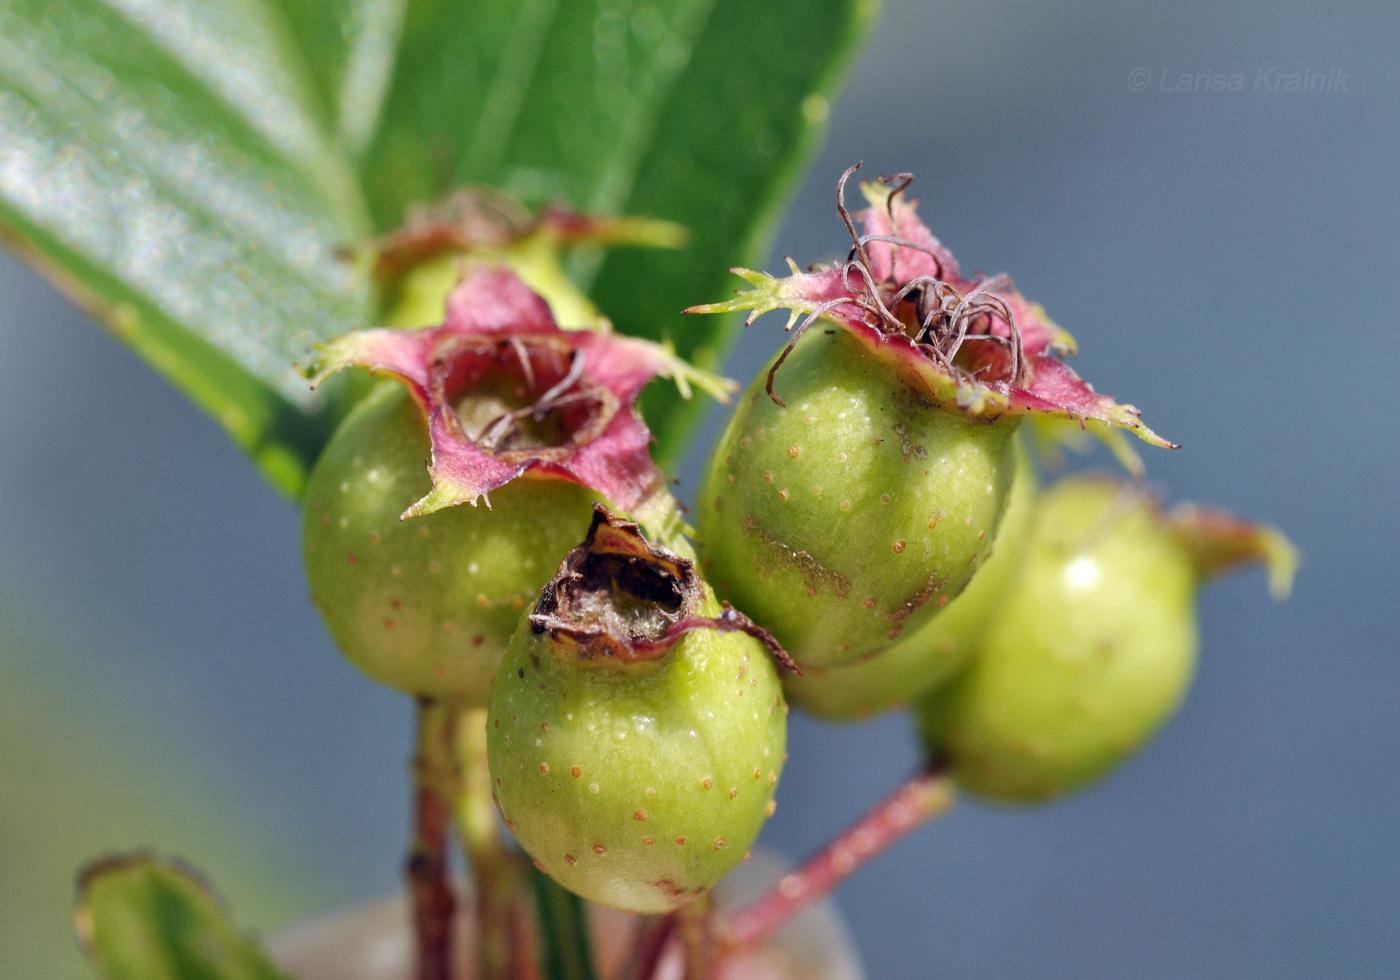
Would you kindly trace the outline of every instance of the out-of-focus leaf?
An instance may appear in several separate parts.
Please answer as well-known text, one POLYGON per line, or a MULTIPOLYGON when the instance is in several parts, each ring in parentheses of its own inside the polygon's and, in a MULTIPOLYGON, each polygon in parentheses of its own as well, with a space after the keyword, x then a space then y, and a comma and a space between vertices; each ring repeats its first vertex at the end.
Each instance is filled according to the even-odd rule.
MULTIPOLYGON (((714 367, 734 325, 727 321, 680 323, 679 309, 716 295, 730 265, 759 262, 784 202, 811 151, 842 71, 877 10, 875 0, 649 0, 512 0, 464 5, 438 0, 416 0, 406 16, 400 58, 377 140, 363 174, 372 211, 381 227, 395 224, 410 203, 436 197, 451 187, 470 182, 493 184, 529 202, 557 196, 586 211, 662 216, 691 228, 691 246, 679 252, 633 249, 610 252, 592 289, 593 298, 625 333, 672 338, 682 352, 714 367)), ((673 450, 693 413, 656 385, 647 415, 665 450, 673 450)), ((587 280, 597 268, 581 265, 575 269, 587 280)))
MULTIPOLYGON (((334 419, 292 370, 315 342, 368 322, 369 287, 341 256, 341 248, 399 224, 407 206, 468 182, 493 184, 529 202, 560 197, 589 212, 663 215, 692 229, 692 246, 678 253, 620 249, 603 264, 592 295, 626 333, 673 338, 681 351, 713 367, 733 326, 717 320, 680 324, 674 311, 713 296, 729 265, 757 263, 780 208, 812 147, 840 72, 875 11, 873 0, 500 0, 470 4, 435 0, 13 0, 0 8, 0 234, 220 421, 281 489, 295 496, 334 419)), ((665 449, 674 450, 690 411, 660 392, 651 394, 651 419, 665 449)), ((600 269, 595 255, 573 267, 585 283, 600 269)))
MULTIPOLYGON (((798 2, 751 3, 744 0, 717 0, 690 63, 662 109, 643 156, 635 162, 630 192, 618 209, 672 220, 692 229, 691 248, 678 252, 617 251, 608 254, 591 289, 592 298, 627 333, 674 340, 679 353, 705 368, 718 368, 740 322, 738 317, 717 318, 707 325, 679 316, 682 309, 733 290, 729 267, 762 265, 786 206, 819 142, 830 107, 847 66, 878 14, 879 0, 802 0, 798 2)), ((663 465, 676 457, 703 404, 678 402, 673 394, 653 385, 644 398, 643 411, 657 435, 656 453, 663 465)))
POLYGON ((277 0, 303 54, 332 126, 332 132, 347 155, 354 158, 363 154, 374 136, 396 58, 400 27, 408 0, 277 0))
MULTIPOLYGON (((224 425, 280 488, 294 494, 330 423, 293 368, 314 342, 366 322, 368 296, 336 249, 369 233, 369 224, 353 170, 338 147, 336 125, 322 102, 334 59, 323 57, 314 78, 281 11, 258 0, 13 0, 0 7, 0 232, 74 299, 111 327, 224 425)), ((345 66, 374 58, 356 54, 367 45, 346 43, 345 66)))
POLYGON ((187 868, 143 855, 106 859, 87 868, 80 879, 77 915, 78 936, 105 980, 288 980, 258 947, 227 921, 223 910, 207 886, 187 868))

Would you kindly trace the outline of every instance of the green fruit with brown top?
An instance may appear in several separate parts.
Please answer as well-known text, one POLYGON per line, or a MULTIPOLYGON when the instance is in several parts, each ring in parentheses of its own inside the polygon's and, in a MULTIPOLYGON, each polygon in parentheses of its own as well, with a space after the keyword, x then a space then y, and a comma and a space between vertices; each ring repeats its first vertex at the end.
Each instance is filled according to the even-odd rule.
POLYGON ((1099 778, 1134 753, 1178 707, 1189 682, 1197 651, 1195 596, 1204 575, 1251 560, 1267 560, 1284 590, 1295 559, 1291 548, 1278 532, 1215 512, 1187 506, 1164 515, 1153 498, 1140 488, 1105 479, 1071 478, 1051 487, 1041 499, 1023 572, 1005 598, 970 668, 917 707, 918 722, 933 758, 943 760, 960 784, 975 794, 1007 802, 1028 802, 1052 798, 1099 778))
POLYGON ((456 506, 404 520, 401 513, 431 489, 425 464, 430 448, 422 413, 401 387, 386 384, 355 408, 339 428, 312 473, 305 496, 302 543, 312 599, 345 657, 375 680, 414 695, 459 698, 466 704, 485 705, 494 675, 518 621, 563 556, 587 529, 595 494, 566 480, 519 478, 492 493, 492 508, 456 506))
POLYGON ((634 526, 600 516, 584 545, 572 552, 514 637, 493 687, 488 724, 489 765, 500 812, 526 853, 559 883, 596 903, 639 912, 666 912, 711 888, 745 855, 770 811, 784 758, 786 709, 773 661, 763 643, 743 631, 760 632, 720 605, 686 559, 644 541, 634 526))
POLYGON ((761 377, 743 397, 712 460, 697 507, 704 568, 719 592, 770 630, 802 667, 826 668, 871 656, 922 626, 961 592, 992 548, 1014 470, 1014 422, 989 422, 938 407, 918 380, 887 360, 870 355, 863 341, 844 331, 811 331, 797 344, 778 377, 785 406, 768 397, 761 377))

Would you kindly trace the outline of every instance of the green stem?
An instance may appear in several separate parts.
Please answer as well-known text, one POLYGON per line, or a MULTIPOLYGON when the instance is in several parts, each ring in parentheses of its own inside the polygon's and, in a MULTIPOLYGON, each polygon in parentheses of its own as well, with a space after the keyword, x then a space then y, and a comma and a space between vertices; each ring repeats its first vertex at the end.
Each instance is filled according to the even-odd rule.
POLYGON ((456 749, 462 775, 457 801, 457 819, 462 843, 475 883, 479 980, 515 980, 528 974, 529 964, 519 962, 519 950, 528 948, 528 944, 516 942, 521 925, 517 915, 524 875, 518 856, 507 846, 497 820, 487 760, 486 708, 460 709, 456 719, 456 749))
POLYGON ((413 764, 414 784, 413 838, 406 873, 412 902, 417 980, 452 980, 452 933, 456 899, 451 887, 448 854, 451 802, 457 781, 451 747, 453 710, 450 704, 421 697, 418 702, 416 745, 413 764))
POLYGON ((550 980, 597 980, 584 904, 580 898, 562 887, 545 873, 532 868, 532 881, 539 923, 541 958, 545 976, 550 980))

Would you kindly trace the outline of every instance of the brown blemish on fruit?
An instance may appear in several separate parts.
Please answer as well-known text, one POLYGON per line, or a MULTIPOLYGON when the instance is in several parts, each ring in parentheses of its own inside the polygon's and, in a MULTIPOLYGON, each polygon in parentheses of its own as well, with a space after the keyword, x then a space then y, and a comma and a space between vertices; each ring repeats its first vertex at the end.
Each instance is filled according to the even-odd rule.
POLYGON ((719 850, 726 846, 726 841, 724 837, 720 836, 715 839, 712 845, 712 850, 719 850))
POLYGON ((762 475, 763 479, 766 483, 772 483, 774 479, 773 474, 770 470, 765 470, 762 475))
POLYGON ((722 498, 720 495, 716 495, 712 503, 713 509, 717 512, 722 511, 722 498))
POLYGON ((768 781, 770 785, 775 785, 777 781, 777 774, 775 770, 770 772, 768 781))
POLYGON ((642 845, 648 847, 653 846, 654 842, 654 838, 650 836, 642 838, 642 845))
POLYGON ((756 767, 753 772, 753 778, 758 780, 761 776, 761 768, 756 767))
POLYGON ((745 436, 740 439, 740 447, 747 449, 750 445, 750 437, 745 436))
POLYGON ((572 766, 570 772, 572 777, 577 778, 581 777, 582 773, 581 767, 576 766, 572 766))
POLYGON ((777 493, 778 498, 782 501, 786 502, 789 498, 789 491, 786 489, 780 489, 777 493))
POLYGON ((685 845, 689 839, 686 836, 678 836, 675 840, 676 845, 685 845))
POLYGON ((550 770, 550 766, 546 763, 542 763, 539 765, 539 769, 542 774, 548 774, 550 770))
POLYGON ((708 790, 714 786, 714 782, 713 778, 707 777, 701 781, 702 787, 708 790))
POLYGON ((650 799, 654 799, 656 796, 656 790, 650 787, 645 790, 645 794, 646 798, 650 799))
POLYGON ((647 811, 640 808, 635 810, 633 816, 634 820, 641 822, 645 822, 648 817, 647 811))
POLYGON ((431 560, 428 564, 428 569, 431 574, 438 574, 442 571, 442 566, 440 562, 436 560, 431 560))
POLYGON ((985 530, 979 530, 976 537, 979 542, 985 540, 986 536, 985 530))
POLYGON ((541 730, 544 732, 548 732, 550 728, 549 723, 545 722, 541 724, 541 730))
POLYGON ((592 846, 593 852, 599 856, 607 854, 607 849, 604 845, 596 844, 592 846))
POLYGON ((358 564, 358 556, 353 551, 346 554, 346 563, 350 566, 354 566, 358 564))
POLYGON ((813 486, 811 489, 812 494, 819 497, 822 493, 822 488, 819 486, 813 486))
POLYGON ((851 500, 842 500, 839 505, 839 509, 843 511, 843 512, 851 510, 851 500))
POLYGON ((588 787, 589 792, 595 794, 599 792, 601 787, 596 783, 590 783, 588 787))
POLYGON ((826 569, 810 552, 793 549, 780 541, 750 515, 745 515, 743 533, 748 537, 756 539, 767 554, 759 558, 759 570, 761 574, 773 571, 773 562, 796 567, 808 591, 816 591, 821 587, 827 588, 839 598, 843 598, 849 593, 850 583, 843 575, 826 569))
POLYGON ((797 459, 800 455, 801 451, 799 446, 794 445, 789 447, 788 454, 791 459, 797 459))
POLYGON ((576 865, 576 858, 570 854, 566 854, 564 858, 565 862, 571 866, 576 865))
POLYGON ((862 604, 865 608, 870 609, 874 608, 878 601, 873 597, 868 597, 863 600, 862 604))
POLYGON ((897 554, 904 551, 906 547, 906 541, 902 539, 895 541, 892 546, 892 551, 897 554))
POLYGON ((734 800, 737 798, 738 792, 737 788, 733 788, 728 792, 728 797, 730 800, 734 800))
POLYGON ((891 496, 888 494, 882 494, 880 498, 881 503, 887 504, 891 502, 891 496))
POLYGON ((395 621, 391 618, 385 618, 383 621, 383 625, 385 629, 391 629, 395 626, 395 621))
MULTIPOLYGON (((472 637, 471 642, 473 646, 481 646, 485 641, 485 636, 482 634, 477 634, 472 637)), ((444 624, 446 628, 452 624, 444 624)))
MULTIPOLYGON (((909 618, 920 608, 931 600, 936 593, 940 593, 947 584, 948 579, 935 569, 931 571, 924 583, 920 588, 886 614, 895 627, 889 635, 890 640, 896 638, 909 618)), ((951 598, 944 593, 935 607, 940 608, 951 598)))
POLYGON ((500 727, 500 722, 499 718, 493 720, 493 727, 498 728, 500 727))
POLYGON ((777 808, 777 803, 776 799, 770 799, 766 808, 766 814, 769 818, 774 814, 777 808))

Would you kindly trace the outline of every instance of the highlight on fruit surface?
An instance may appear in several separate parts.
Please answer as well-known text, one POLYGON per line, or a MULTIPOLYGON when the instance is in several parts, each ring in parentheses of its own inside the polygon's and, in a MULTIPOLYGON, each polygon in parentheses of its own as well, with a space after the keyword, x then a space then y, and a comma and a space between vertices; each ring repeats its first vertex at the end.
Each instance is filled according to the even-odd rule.
POLYGON ((785 756, 786 710, 769 639, 761 629, 717 601, 690 561, 644 538, 637 527, 598 509, 585 542, 568 555, 513 638, 493 686, 487 731, 490 772, 501 816, 536 864, 565 887, 598 904, 638 912, 667 912, 712 888, 747 852, 769 813, 785 756))
POLYGON ((1102 433, 1121 427, 1156 445, 1170 446, 1138 420, 1137 410, 1096 393, 1061 361, 1074 342, 1002 276, 965 279, 952 256, 929 232, 903 195, 907 174, 864 187, 871 206, 853 219, 842 201, 848 170, 838 189, 838 209, 855 243, 845 263, 780 278, 735 269, 755 287, 731 301, 692 308, 691 312, 791 310, 792 340, 742 398, 711 464, 697 506, 706 571, 720 592, 765 624, 802 666, 829 667, 874 657, 933 618, 963 590, 991 549, 1014 469, 1013 433, 1019 420, 1033 416, 1102 433))
POLYGON ((1251 562, 1267 563, 1275 597, 1286 595, 1297 560, 1293 548, 1278 531, 1217 511, 1186 504, 1166 513, 1142 487, 1102 478, 1077 477, 1063 480, 1043 493, 1022 571, 1002 602, 969 668, 916 707, 917 720, 929 751, 968 792, 1009 803, 1049 799, 1094 781, 1133 754, 1177 708, 1190 681, 1198 644, 1194 605, 1199 585, 1209 576, 1251 562))
POLYGON ((604 332, 559 329, 545 301, 503 266, 474 269, 452 292, 442 326, 417 330, 378 329, 356 332, 328 343, 315 369, 317 380, 354 364, 399 381, 373 391, 343 422, 312 472, 304 503, 303 544, 312 597, 347 657, 376 680, 416 695, 463 698, 484 705, 491 677, 522 610, 589 526, 592 502, 603 501, 670 534, 680 523, 665 477, 649 459, 650 435, 635 406, 641 388, 656 375, 670 376, 687 392, 691 381, 723 399, 724 382, 687 366, 661 345, 604 332), (453 506, 482 500, 488 508, 453 506))

